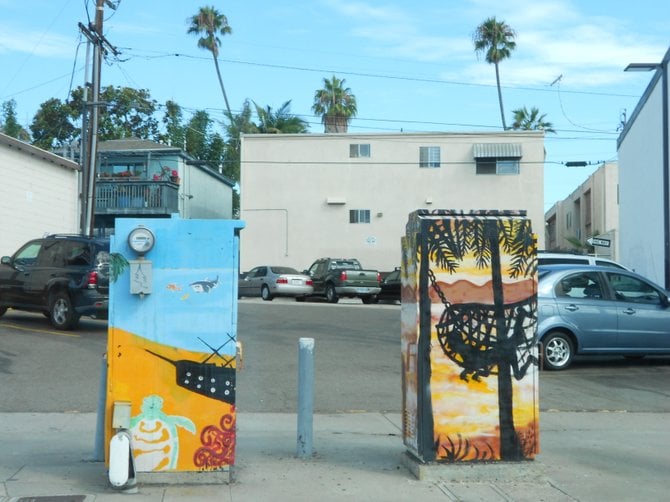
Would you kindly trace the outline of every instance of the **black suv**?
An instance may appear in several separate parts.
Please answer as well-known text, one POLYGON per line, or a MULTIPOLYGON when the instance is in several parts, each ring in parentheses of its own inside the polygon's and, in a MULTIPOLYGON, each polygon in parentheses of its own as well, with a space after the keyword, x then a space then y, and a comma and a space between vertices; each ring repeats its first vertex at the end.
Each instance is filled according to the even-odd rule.
POLYGON ((101 319, 107 319, 108 313, 109 262, 110 264, 109 240, 76 235, 50 235, 43 238, 32 240, 24 245, 12 256, 3 256, 0 261, 0 317, 10 308, 21 310, 42 312, 48 317, 55 328, 63 330, 74 329, 81 315, 101 319))

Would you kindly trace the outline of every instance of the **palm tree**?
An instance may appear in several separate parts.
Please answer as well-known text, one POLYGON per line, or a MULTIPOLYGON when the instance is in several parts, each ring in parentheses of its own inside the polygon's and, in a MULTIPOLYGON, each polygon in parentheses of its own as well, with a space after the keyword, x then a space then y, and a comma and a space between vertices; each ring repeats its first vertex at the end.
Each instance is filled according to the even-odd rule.
POLYGON ((480 24, 473 35, 473 39, 476 53, 484 52, 486 61, 490 64, 495 64, 495 69, 498 95, 503 129, 507 129, 505 120, 501 90, 499 72, 499 65, 500 61, 509 58, 516 45, 514 38, 516 34, 512 28, 507 25, 504 21, 499 21, 494 17, 486 19, 482 24, 480 24))
POLYGON ((546 132, 556 133, 556 132, 553 128, 553 123, 545 121, 546 114, 540 115, 539 109, 535 107, 531 108, 530 113, 525 107, 513 110, 514 117, 514 121, 512 125, 512 129, 517 130, 542 130, 546 132))
POLYGON ((226 16, 220 13, 213 7, 201 7, 197 15, 193 16, 190 20, 191 25, 186 33, 193 34, 200 37, 197 44, 200 48, 211 51, 220 85, 223 95, 229 120, 232 120, 232 115, 222 78, 218 62, 219 47, 221 42, 216 34, 224 35, 232 33, 232 30, 228 23, 226 16))
POLYGON ((257 128, 259 133, 272 133, 279 134, 304 133, 308 131, 307 123, 301 118, 290 113, 290 108, 291 100, 284 103, 277 111, 273 111, 270 106, 263 108, 254 102, 259 122, 257 128))
POLYGON ((314 97, 314 102, 312 109, 316 115, 321 115, 326 133, 330 133, 347 132, 348 125, 351 120, 357 113, 357 108, 356 99, 349 88, 344 87, 345 79, 339 79, 333 75, 331 79, 324 78, 324 88, 316 91, 314 97))
MULTIPOLYGON (((223 158, 221 160, 223 167, 223 174, 236 182, 239 189, 241 163, 241 136, 244 134, 253 134, 258 132, 258 127, 251 121, 253 113, 250 102, 248 99, 243 102, 240 113, 231 116, 230 123, 224 126, 226 141, 223 158)), ((240 194, 238 190, 233 190, 233 212, 235 217, 239 219, 240 209, 240 194)))
POLYGON ((489 306, 475 303, 451 304, 441 291, 432 275, 433 286, 446 307, 436 328, 438 339, 444 354, 463 369, 460 376, 465 382, 497 374, 499 416, 500 456, 502 460, 519 460, 524 458, 524 448, 514 425, 512 377, 520 381, 532 365, 538 364, 533 352, 536 342, 533 326, 536 322, 536 301, 533 297, 514 303, 507 303, 504 297, 502 256, 506 254, 511 255, 510 277, 532 277, 537 266, 534 254, 534 237, 528 220, 508 220, 498 217, 474 217, 467 219, 435 222, 428 230, 428 257, 439 267, 453 274, 467 255, 473 256, 479 269, 490 269, 493 304, 489 306))

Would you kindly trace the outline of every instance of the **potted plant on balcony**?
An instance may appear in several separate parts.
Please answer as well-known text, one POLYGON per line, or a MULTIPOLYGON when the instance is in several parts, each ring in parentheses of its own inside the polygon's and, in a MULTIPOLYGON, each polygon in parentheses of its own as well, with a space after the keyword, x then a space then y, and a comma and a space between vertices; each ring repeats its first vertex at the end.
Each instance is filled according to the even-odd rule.
POLYGON ((160 174, 153 174, 153 181, 166 181, 168 180, 174 183, 178 184, 180 183, 180 179, 178 171, 162 165, 160 174))

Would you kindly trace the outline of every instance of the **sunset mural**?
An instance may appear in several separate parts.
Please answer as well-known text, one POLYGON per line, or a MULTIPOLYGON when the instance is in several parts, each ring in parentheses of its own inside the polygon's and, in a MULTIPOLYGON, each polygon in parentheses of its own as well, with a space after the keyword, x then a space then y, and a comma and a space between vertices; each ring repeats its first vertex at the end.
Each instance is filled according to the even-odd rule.
POLYGON ((529 222, 521 212, 493 212, 419 211, 410 215, 403 244, 403 300, 402 320, 404 440, 409 450, 423 460, 451 462, 531 459, 539 451, 536 328, 536 248, 529 222))

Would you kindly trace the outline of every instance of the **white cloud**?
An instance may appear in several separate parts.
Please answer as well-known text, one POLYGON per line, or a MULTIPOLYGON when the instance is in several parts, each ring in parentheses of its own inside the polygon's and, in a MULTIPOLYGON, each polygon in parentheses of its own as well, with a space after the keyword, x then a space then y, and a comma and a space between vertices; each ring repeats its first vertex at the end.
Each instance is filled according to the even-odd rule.
POLYGON ((72 58, 74 53, 74 41, 72 37, 66 37, 56 34, 49 34, 28 30, 18 29, 0 22, 0 53, 8 54, 17 52, 39 57, 55 58, 72 58))
POLYGON ((477 58, 472 45, 472 34, 478 23, 491 16, 504 21, 517 32, 517 47, 510 58, 501 64, 505 85, 547 85, 562 73, 566 77, 565 81, 581 86, 603 86, 625 80, 622 70, 630 62, 659 62, 666 51, 665 41, 655 41, 634 31, 631 20, 616 17, 616 8, 610 16, 588 14, 581 5, 565 0, 539 2, 531 0, 510 0, 501 4, 498 0, 472 0, 462 3, 459 12, 440 13, 442 24, 437 12, 430 12, 431 18, 419 10, 423 4, 413 5, 414 10, 403 10, 394 6, 384 7, 370 2, 326 0, 326 4, 338 13, 348 18, 352 26, 349 35, 364 41, 363 47, 368 54, 391 59, 398 58, 424 63, 436 63, 442 68, 452 68, 442 76, 451 80, 467 79, 474 83, 491 84, 493 71, 481 56, 477 58))
POLYGON ((345 16, 355 19, 378 22, 392 22, 399 23, 405 20, 408 13, 395 7, 377 7, 365 2, 359 1, 350 2, 335 0, 325 0, 324 3, 334 10, 345 16))

